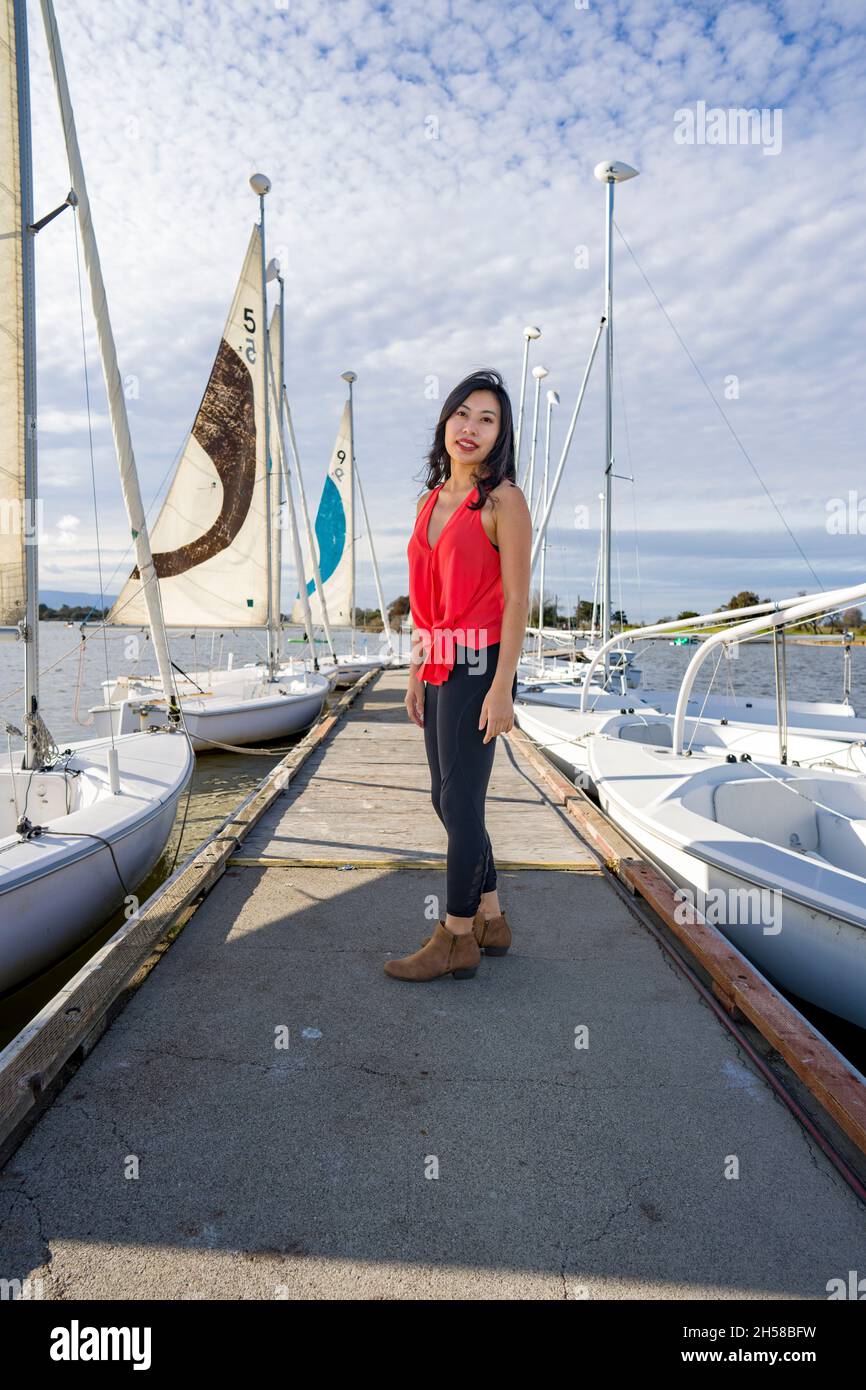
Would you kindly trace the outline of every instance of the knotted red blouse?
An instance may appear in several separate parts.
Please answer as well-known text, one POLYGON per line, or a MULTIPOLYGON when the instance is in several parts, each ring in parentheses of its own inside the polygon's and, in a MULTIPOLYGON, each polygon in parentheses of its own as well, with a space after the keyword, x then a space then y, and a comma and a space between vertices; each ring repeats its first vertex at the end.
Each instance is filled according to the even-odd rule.
POLYGON ((504 603, 499 550, 490 540, 481 521, 482 509, 470 510, 470 504, 480 497, 477 484, 447 521, 432 548, 428 541, 428 523, 443 483, 434 489, 418 516, 408 545, 410 605, 415 629, 413 657, 423 653, 425 660, 418 673, 420 679, 436 686, 446 681, 454 665, 456 645, 477 651, 500 641, 504 603))

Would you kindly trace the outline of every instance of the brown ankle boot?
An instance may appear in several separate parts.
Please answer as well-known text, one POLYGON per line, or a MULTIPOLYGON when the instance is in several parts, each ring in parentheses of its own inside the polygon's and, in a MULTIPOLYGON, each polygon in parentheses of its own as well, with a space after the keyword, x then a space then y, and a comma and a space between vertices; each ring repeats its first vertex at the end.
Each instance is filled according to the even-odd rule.
POLYGON ((504 913, 495 917, 485 919, 480 907, 473 921, 473 932, 478 943, 480 949, 490 956, 501 956, 506 954, 512 942, 512 934, 504 913))
POLYGON ((480 950, 473 931, 463 934, 452 933, 445 925, 441 919, 421 950, 406 957, 385 963, 384 972, 393 978, 411 981, 428 981, 451 973, 456 980, 474 976, 480 961, 480 950))

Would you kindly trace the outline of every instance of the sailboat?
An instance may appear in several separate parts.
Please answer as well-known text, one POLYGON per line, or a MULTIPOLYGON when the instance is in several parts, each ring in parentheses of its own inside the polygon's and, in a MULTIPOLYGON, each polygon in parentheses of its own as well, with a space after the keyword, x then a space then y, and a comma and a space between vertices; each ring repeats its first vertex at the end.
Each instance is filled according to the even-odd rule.
MULTIPOLYGON (((266 271, 264 261, 264 197, 271 184, 263 174, 250 180, 261 201, 261 221, 253 226, 236 288, 202 400, 152 532, 155 564, 166 625, 186 629, 267 629, 267 662, 181 673, 176 688, 196 752, 260 743, 307 729, 318 716, 333 685, 325 674, 281 659, 279 606, 281 562, 280 469, 272 467, 274 454, 282 454, 281 400, 273 363, 282 365, 281 316, 275 312, 266 328, 266 271)), ((154 677, 131 672, 102 683, 106 702, 92 710, 97 724, 123 734, 146 724, 166 722, 169 714, 154 677)), ((135 567, 106 618, 107 625, 139 627, 145 615, 139 567, 135 567)))
MULTIPOLYGON (((777 689, 776 698, 741 695, 694 694, 692 677, 683 709, 687 749, 719 752, 758 761, 776 761, 784 750, 789 761, 829 772, 866 774, 866 719, 857 716, 852 703, 794 701, 787 698, 784 626, 773 628, 774 614, 790 614, 806 601, 800 594, 793 598, 663 623, 634 631, 632 637, 648 640, 685 629, 703 628, 709 634, 702 639, 689 634, 690 643, 701 643, 692 667, 696 674, 712 650, 735 648, 744 618, 755 623, 745 640, 757 640, 763 633, 773 633, 777 689)), ((566 774, 590 792, 595 790, 590 771, 590 739, 599 734, 671 749, 675 716, 681 696, 676 692, 633 692, 623 698, 593 683, 594 668, 604 657, 600 648, 590 663, 577 711, 567 696, 557 705, 555 694, 548 691, 543 704, 530 704, 531 686, 515 708, 521 726, 566 774)), ((827 606, 845 602, 849 588, 816 596, 827 606)))
MULTIPOLYGON (((308 547, 315 575, 296 596, 290 615, 290 623, 302 622, 308 602, 313 624, 322 623, 331 654, 320 658, 320 670, 331 673, 338 688, 349 685, 375 666, 408 664, 408 657, 402 658, 399 638, 396 646, 386 610, 373 538, 354 447, 353 385, 358 376, 350 370, 340 374, 348 388, 317 511, 314 538, 302 485, 301 492, 308 547), (355 592, 356 578, 355 489, 356 482, 363 512, 383 629, 382 643, 376 654, 355 651, 355 592), (337 655, 332 636, 334 628, 351 631, 351 652, 337 655)), ((300 477, 293 431, 291 435, 296 466, 300 477)))
POLYGON ((852 1022, 866 1028, 866 780, 861 765, 848 768, 820 754, 807 766, 794 757, 796 741, 787 728, 784 690, 778 692, 776 759, 705 742, 688 748, 687 708, 696 675, 714 646, 846 607, 866 596, 866 583, 855 588, 798 599, 774 615, 761 615, 707 639, 690 662, 679 691, 672 722, 649 720, 650 738, 633 715, 588 740, 588 769, 603 809, 678 888, 681 908, 705 916, 778 985, 852 1022))
MULTIPOLYGON (((58 749, 40 714, 38 652, 38 524, 34 242, 36 233, 69 205, 78 219, 96 317, 125 501, 141 570, 150 579, 153 570, 83 173, 51 0, 43 0, 42 9, 70 164, 72 190, 62 207, 34 226, 32 204, 31 134, 26 0, 4 0, 0 9, 0 430, 0 499, 5 517, 17 517, 19 524, 0 530, 0 637, 24 644, 25 702, 21 730, 8 724, 6 734, 24 737, 24 756, 12 755, 0 774, 0 994, 10 991, 72 951, 130 896, 160 858, 173 827, 178 802, 192 775, 194 758, 175 711, 166 731, 109 736, 58 749)), ((154 585, 150 582, 147 613, 168 701, 172 698, 171 674, 154 585)))

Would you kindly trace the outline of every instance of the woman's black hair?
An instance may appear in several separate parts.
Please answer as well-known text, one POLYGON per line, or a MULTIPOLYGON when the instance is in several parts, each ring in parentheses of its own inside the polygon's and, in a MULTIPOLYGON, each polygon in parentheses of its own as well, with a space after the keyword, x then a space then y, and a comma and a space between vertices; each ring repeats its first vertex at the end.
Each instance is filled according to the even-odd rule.
POLYGON ((473 478, 479 489, 479 502, 470 505, 470 510, 477 510, 484 506, 488 494, 503 480, 516 481, 514 450, 514 434, 511 403, 501 372, 491 369, 479 369, 462 380, 448 395, 443 405, 435 431, 432 447, 426 461, 427 471, 426 486, 429 491, 451 476, 450 459, 445 447, 445 427, 447 421, 470 394, 477 390, 489 390, 497 396, 500 406, 500 430, 493 448, 481 466, 486 470, 482 477, 473 478))

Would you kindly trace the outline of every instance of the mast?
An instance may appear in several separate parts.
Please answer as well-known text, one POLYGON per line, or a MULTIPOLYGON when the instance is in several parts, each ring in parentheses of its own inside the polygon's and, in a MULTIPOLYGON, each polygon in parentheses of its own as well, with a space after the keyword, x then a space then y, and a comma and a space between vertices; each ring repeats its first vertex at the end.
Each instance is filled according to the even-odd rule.
MULTIPOLYGON (((559 404, 560 398, 555 390, 549 389, 546 397, 547 405, 544 462, 541 494, 543 507, 547 502, 551 433, 551 420, 553 407, 559 404)), ((542 652, 542 634, 544 626, 544 604, 545 566, 547 543, 546 531, 541 552, 539 588, 539 660, 542 652)))
POLYGON ((350 596, 351 654, 355 653, 356 570, 354 516, 355 466, 353 404, 352 387, 357 375, 350 370, 341 374, 341 378, 348 383, 349 391, 348 401, 349 409, 350 449, 350 460, 351 478, 348 534, 351 541, 351 585, 350 596))
POLYGON ((152 557, 114 339, 108 315, 106 295, 92 221, 86 185, 52 0, 40 0, 54 81, 62 118, 72 187, 77 201, 77 210, 107 392, 110 418, 118 460, 122 490, 132 535, 162 687, 173 721, 179 718, 173 688, 171 661, 162 616, 157 576, 152 557))
MULTIPOLYGON (((320 570, 316 544, 308 510, 298 449, 285 384, 282 388, 283 415, 288 432, 291 450, 296 472, 302 507, 308 544, 322 615, 322 620, 331 656, 336 665, 337 656, 331 631, 324 586, 320 570)), ((313 646, 314 667, 318 670, 318 658, 313 646)), ((302 563, 299 567, 299 573, 303 575, 302 563)))
MULTIPOLYGON (((283 371, 284 357, 282 342, 283 323, 279 305, 274 308, 267 331, 269 356, 269 376, 266 394, 266 406, 269 418, 269 442, 276 440, 276 447, 269 456, 268 478, 271 503, 270 527, 271 547, 269 572, 273 595, 274 641, 274 664, 275 676, 279 671, 282 660, 282 618, 281 595, 282 586, 283 492, 282 488, 283 474, 280 461, 280 450, 282 426, 280 401, 275 374, 283 371)), ((266 282, 276 279, 281 282, 279 261, 272 259, 267 266, 266 282)))
MULTIPOLYGON (((278 399, 276 403, 279 443, 282 450, 284 425, 285 343, 285 315, 284 311, 285 283, 280 271, 279 261, 270 262, 279 286, 279 316, 278 323, 279 343, 278 366, 278 399)), ((274 568, 276 591, 275 595, 277 644, 276 660, 277 668, 281 665, 283 636, 282 617, 282 530, 278 523, 274 532, 276 555, 274 568)), ((283 470, 278 469, 276 496, 278 518, 283 517, 283 470)), ((293 533, 297 529, 293 520, 293 533)), ((285 479, 288 483, 288 472, 285 479)))
MULTIPOLYGON (((383 627, 383 633, 388 643, 389 653, 394 656, 394 650, 391 638, 391 631, 387 617, 380 575, 374 547, 373 537, 360 477, 354 455, 354 434, 353 421, 350 415, 353 470, 353 475, 356 479, 369 545, 374 574, 374 579, 383 627)), ((357 378, 355 373, 345 373, 343 378, 350 382, 350 403, 352 384, 357 378)), ((354 571, 353 573, 353 599, 354 597, 354 571)), ((354 546, 353 548, 353 566, 354 564, 354 546)))
POLYGON ((613 333, 612 285, 612 234, 615 184, 635 177, 638 171, 619 161, 608 160, 596 165, 594 176, 606 185, 605 236, 605 275, 606 367, 604 513, 604 526, 602 552, 602 643, 606 643, 611 637, 611 541, 613 454, 612 421, 613 333))
MULTIPOLYGON (((274 371, 273 355, 269 362, 269 375, 272 399, 276 413, 275 417, 278 452, 281 468, 281 477, 284 481, 287 505, 291 527, 295 563, 301 595, 301 600, 304 613, 304 625, 311 648, 315 658, 315 651, 313 643, 313 625, 303 566, 301 547, 287 458, 283 415, 281 406, 282 394, 278 389, 274 371)), ((279 361, 283 361, 282 345, 279 354, 279 361)), ((277 313, 275 309, 274 322, 277 323, 277 313)), ((283 279, 278 275, 282 289, 283 279)), ((318 670, 318 661, 314 665, 318 670)))
MULTIPOLYGON (((336 665, 336 650, 331 633, 331 621, 328 616, 328 604, 325 598, 325 587, 318 562, 316 539, 313 534, 313 526, 310 522, 310 513, 307 504, 307 494, 304 490, 302 470, 295 435, 295 426, 292 422, 292 412, 289 408, 289 400, 284 381, 282 388, 282 402, 285 412, 285 423, 289 433, 289 443, 292 449, 292 458, 295 462, 295 473, 297 480, 297 489, 300 493, 300 506, 302 506, 304 525, 310 550, 310 562, 313 566, 313 573, 316 577, 317 593, 321 608, 321 618, 328 644, 329 651, 336 665)), ((314 663, 318 671, 318 656, 313 648, 314 663)))
POLYGON ((38 766, 37 718, 39 710, 38 655, 38 521, 36 353, 35 348, 35 280, 32 181, 32 156, 26 0, 14 0, 14 8, 20 192, 23 356, 24 464, 24 504, 20 524, 24 532, 25 596, 24 635, 25 647, 25 745, 23 767, 29 769, 38 766))
POLYGON ((276 674, 276 648, 278 640, 274 631, 272 559, 271 482, 270 413, 268 406, 268 377, 269 341, 267 307, 267 289, 268 271, 266 265, 264 200, 272 185, 266 175, 256 173, 250 179, 250 185, 259 198, 260 216, 262 295, 261 315, 262 319, 263 357, 262 385, 264 405, 264 476, 267 556, 267 671, 269 680, 274 679, 276 674))

